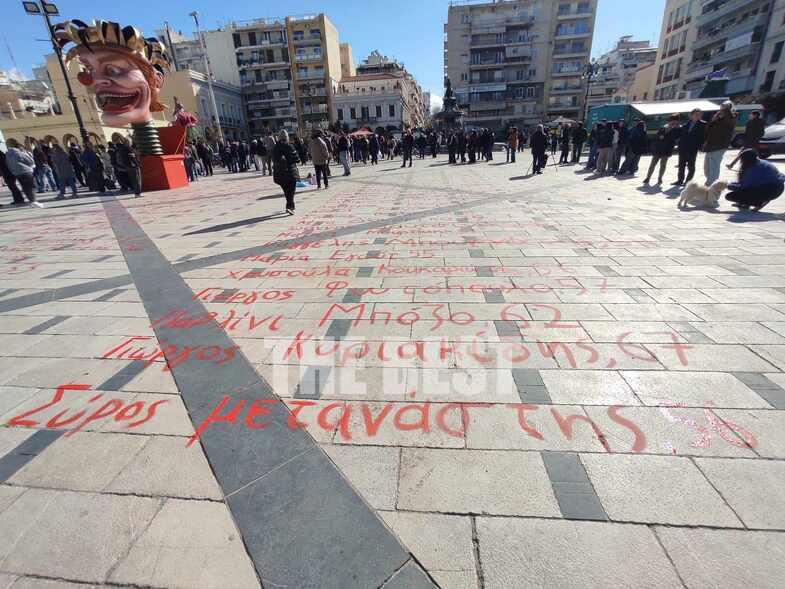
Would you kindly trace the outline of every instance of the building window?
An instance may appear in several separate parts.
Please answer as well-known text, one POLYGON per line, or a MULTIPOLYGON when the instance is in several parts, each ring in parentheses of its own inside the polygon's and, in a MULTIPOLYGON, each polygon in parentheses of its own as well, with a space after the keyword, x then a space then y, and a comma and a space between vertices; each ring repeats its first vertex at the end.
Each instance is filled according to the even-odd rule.
POLYGON ((382 106, 380 105, 378 105, 374 108, 376 108, 376 116, 377 118, 381 118, 382 116, 382 106))
POLYGON ((234 47, 237 48, 242 46, 241 39, 240 35, 238 33, 234 33, 233 36, 234 47))
POLYGON ((255 81, 259 83, 261 83, 263 81, 262 76, 263 72, 261 71, 263 70, 257 69, 255 71, 255 81))
POLYGON ((249 32, 248 36, 249 38, 249 46, 253 46, 257 45, 256 34, 255 32, 249 32))
POLYGON ((389 104, 389 115, 392 119, 393 118, 396 116, 395 113, 395 105, 391 104, 390 106, 389 104))
POLYGON ((297 31, 293 31, 293 37, 292 37, 294 41, 303 40, 304 38, 304 32, 301 30, 297 31))
POLYGON ((368 107, 364 106, 362 107, 361 108, 361 118, 363 121, 367 121, 370 117, 369 116, 369 111, 368 107))
POLYGON ((469 74, 466 72, 462 72, 461 75, 461 81, 468 81, 469 79, 469 74))
POLYGON ((350 116, 352 120, 357 120, 356 109, 355 107, 351 107, 350 110, 350 116))
POLYGON ((534 98, 536 95, 536 88, 532 86, 526 88, 526 97, 529 98, 534 98))
POLYGON ((571 5, 568 3, 564 4, 563 2, 563 4, 559 4, 558 9, 558 15, 566 15, 570 13, 571 5))
POLYGON ((767 72, 763 84, 761 87, 761 92, 768 92, 772 89, 776 72, 776 70, 772 70, 767 72))
POLYGON ((771 64, 779 62, 782 55, 783 49, 784 44, 785 46, 785 41, 781 41, 776 44, 771 56, 770 63, 771 64))
POLYGON ((337 120, 342 121, 343 121, 343 110, 342 108, 338 108, 337 111, 337 120))

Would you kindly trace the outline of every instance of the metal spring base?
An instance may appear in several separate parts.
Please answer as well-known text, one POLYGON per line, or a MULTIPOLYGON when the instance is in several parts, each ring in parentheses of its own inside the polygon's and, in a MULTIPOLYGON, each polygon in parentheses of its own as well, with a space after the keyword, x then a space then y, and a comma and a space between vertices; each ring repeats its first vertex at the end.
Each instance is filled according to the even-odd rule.
POLYGON ((151 120, 143 123, 132 123, 133 134, 133 138, 135 146, 139 155, 163 155, 163 149, 160 142, 158 131, 151 120))

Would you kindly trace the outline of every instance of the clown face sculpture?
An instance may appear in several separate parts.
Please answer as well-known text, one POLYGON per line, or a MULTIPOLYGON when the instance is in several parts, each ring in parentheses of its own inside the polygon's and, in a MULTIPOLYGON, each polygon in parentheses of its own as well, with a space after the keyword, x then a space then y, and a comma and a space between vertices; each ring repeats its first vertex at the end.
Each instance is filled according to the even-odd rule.
POLYGON ((152 118, 151 113, 164 110, 164 106, 158 102, 158 94, 170 65, 163 46, 157 39, 145 39, 139 31, 132 27, 121 28, 117 23, 97 21, 90 25, 78 20, 72 20, 55 26, 55 36, 62 47, 74 42, 74 47, 67 52, 66 60, 78 59, 82 69, 77 78, 95 97, 105 123, 112 126, 138 125, 149 122, 152 118))

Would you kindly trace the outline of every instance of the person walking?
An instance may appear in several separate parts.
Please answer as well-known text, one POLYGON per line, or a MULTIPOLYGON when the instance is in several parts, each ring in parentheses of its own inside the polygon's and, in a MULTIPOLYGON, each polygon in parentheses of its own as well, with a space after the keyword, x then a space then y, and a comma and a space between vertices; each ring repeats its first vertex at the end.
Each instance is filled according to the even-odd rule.
POLYGON ((477 145, 478 139, 477 132, 473 130, 469 134, 467 140, 468 162, 470 164, 476 163, 477 155, 477 145))
POLYGON ((463 130, 459 129, 457 133, 456 146, 456 161, 459 155, 462 164, 466 163, 466 136, 463 130))
POLYGON ((343 177, 351 175, 351 168, 349 160, 349 141, 345 133, 341 130, 337 145, 340 163, 343 165, 344 171, 343 177))
POLYGON ((263 157, 262 171, 264 176, 265 174, 271 175, 273 174, 272 163, 272 153, 275 146, 275 141, 270 131, 267 131, 262 141, 266 153, 263 157))
POLYGON ((596 136, 597 150, 596 174, 600 175, 604 175, 606 171, 613 146, 614 133, 610 123, 604 122, 598 125, 596 136))
POLYGON ((184 164, 187 176, 189 182, 193 182, 197 181, 195 169, 195 164, 196 156, 194 148, 191 144, 186 144, 184 150, 184 164))
POLYGON ((556 130, 550 130, 550 141, 551 157, 555 157, 559 141, 558 135, 556 130))
POLYGON ((116 171, 119 177, 124 176, 128 184, 128 186, 134 193, 136 197, 142 197, 142 183, 140 166, 137 154, 130 141, 127 137, 122 137, 116 148, 116 171))
POLYGON ((37 186, 37 191, 39 194, 49 191, 57 191, 57 186, 47 156, 42 144, 35 143, 32 153, 35 163, 35 170, 34 175, 37 186))
POLYGON ((76 176, 68 154, 59 144, 54 144, 52 151, 52 161, 60 182, 59 189, 59 193, 55 200, 61 200, 65 199, 65 191, 66 187, 70 188, 72 198, 77 198, 76 176))
POLYGON ((726 199, 742 210, 752 208, 757 211, 763 209, 770 201, 779 197, 785 189, 785 175, 781 174, 777 168, 769 162, 759 159, 757 152, 753 149, 744 149, 740 155, 741 165, 737 182, 729 184, 730 192, 726 195, 726 199))
POLYGON ((633 128, 630 132, 625 160, 619 171, 618 176, 633 175, 637 172, 640 159, 647 149, 648 141, 645 124, 642 120, 636 119, 633 128))
POLYGON ((273 181, 282 188, 286 200, 285 211, 290 215, 295 215, 295 202, 294 198, 296 190, 296 184, 299 177, 297 166, 299 159, 295 149, 289 142, 289 137, 287 131, 281 130, 278 135, 278 140, 273 150, 273 181))
POLYGON ((449 134, 446 140, 447 141, 448 155, 448 163, 453 164, 457 163, 456 157, 457 139, 453 134, 449 134))
POLYGON ((104 182, 106 187, 112 189, 116 188, 116 181, 112 159, 109 149, 112 147, 111 141, 106 148, 102 145, 98 145, 97 154, 101 161, 104 175, 104 182))
POLYGON ((611 173, 615 175, 620 170, 621 161, 627 150, 630 132, 624 120, 619 120, 615 129, 618 135, 617 143, 616 143, 613 154, 613 159, 611 167, 611 173))
POLYGON ((73 167, 77 180, 82 188, 87 186, 85 179, 85 171, 81 161, 81 150, 78 145, 71 144, 69 148, 69 157, 73 167))
POLYGON ((206 175, 211 176, 213 175, 212 158, 212 154, 210 149, 205 143, 203 139, 199 139, 197 143, 196 148, 197 154, 202 163, 206 175))
POLYGON ((414 145, 414 138, 410 130, 406 130, 403 136, 402 141, 403 161, 402 168, 406 167, 407 159, 409 162, 409 167, 412 167, 412 160, 414 145))
POLYGON ((329 151, 327 145, 323 139, 321 131, 317 130, 313 132, 313 134, 308 146, 315 169, 315 173, 317 185, 317 189, 321 189, 321 183, 323 178, 325 190, 329 188, 328 180, 327 165, 329 157, 329 151))
POLYGON ((543 125, 538 125, 536 131, 532 134, 530 139, 533 161, 533 174, 542 174, 542 170, 545 166, 547 162, 547 157, 546 153, 548 144, 548 137, 545 132, 543 125))
POLYGON ((736 123, 736 117, 733 111, 733 102, 725 101, 706 127, 704 149, 705 153, 704 162, 705 185, 710 187, 719 177, 723 158, 732 141, 736 123))
POLYGON ((578 164, 580 163, 580 158, 583 150, 583 146, 587 139, 587 132, 582 123, 577 123, 577 124, 573 131, 572 138, 572 144, 573 148, 572 155, 572 162, 578 164))
POLYGON ((662 183, 668 160, 672 154, 679 137, 680 131, 678 114, 672 114, 669 118, 668 123, 658 131, 656 139, 653 145, 653 156, 648 171, 647 175, 643 182, 644 185, 648 185, 655 169, 659 162, 659 169, 657 185, 663 184, 662 183))
POLYGON ((380 146, 378 138, 376 134, 371 134, 369 141, 369 147, 371 162, 372 165, 378 165, 378 157, 380 149, 380 146))
POLYGON ((34 179, 35 161, 31 153, 24 149, 20 143, 14 139, 8 139, 6 143, 8 149, 6 155, 6 164, 9 170, 15 177, 19 183, 23 192, 27 199, 30 205, 44 208, 43 204, 37 201, 34 192, 34 179))
POLYGON ((24 197, 20 190, 18 180, 10 170, 6 162, 6 153, 0 150, 0 174, 11 193, 12 197, 12 205, 17 206, 24 205, 24 197))
POLYGON ((686 124, 681 126, 678 147, 678 179, 672 185, 682 186, 692 180, 695 174, 697 154, 700 148, 705 142, 706 123, 702 119, 702 111, 696 108, 691 111, 690 117, 686 124), (687 173, 685 178, 685 168, 687 173))
POLYGON ((86 172, 88 186, 90 190, 98 192, 101 194, 105 194, 105 187, 103 165, 90 142, 85 143, 81 158, 86 172))
POLYGON ((506 159, 507 163, 516 163, 516 154, 518 147, 519 139, 519 135, 517 127, 512 126, 509 131, 507 138, 507 154, 506 159))
POLYGON ((570 126, 567 124, 563 124, 561 129, 560 138, 560 151, 561 149, 559 164, 567 164, 569 156, 570 148, 570 126))
MULTIPOLYGON (((745 131, 743 141, 744 148, 757 149, 759 145, 760 139, 765 135, 765 124, 759 111, 754 111, 750 114, 750 118, 745 126, 745 131)), ((741 156, 742 150, 732 162, 726 168, 733 169, 741 156)))
POLYGON ((596 164, 599 151, 597 140, 597 134, 602 123, 595 123, 591 130, 588 137, 589 145, 589 154, 587 164, 585 170, 592 170, 596 169, 596 164))

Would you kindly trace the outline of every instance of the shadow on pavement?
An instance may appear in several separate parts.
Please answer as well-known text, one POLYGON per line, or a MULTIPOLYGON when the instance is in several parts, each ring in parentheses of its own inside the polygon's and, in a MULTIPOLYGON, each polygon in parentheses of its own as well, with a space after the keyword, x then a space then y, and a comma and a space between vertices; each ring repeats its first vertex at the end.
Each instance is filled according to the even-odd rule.
POLYGON ((289 215, 285 212, 280 212, 255 218, 244 219, 239 221, 217 225, 183 234, 183 236, 189 236, 222 231, 255 224, 289 215))

